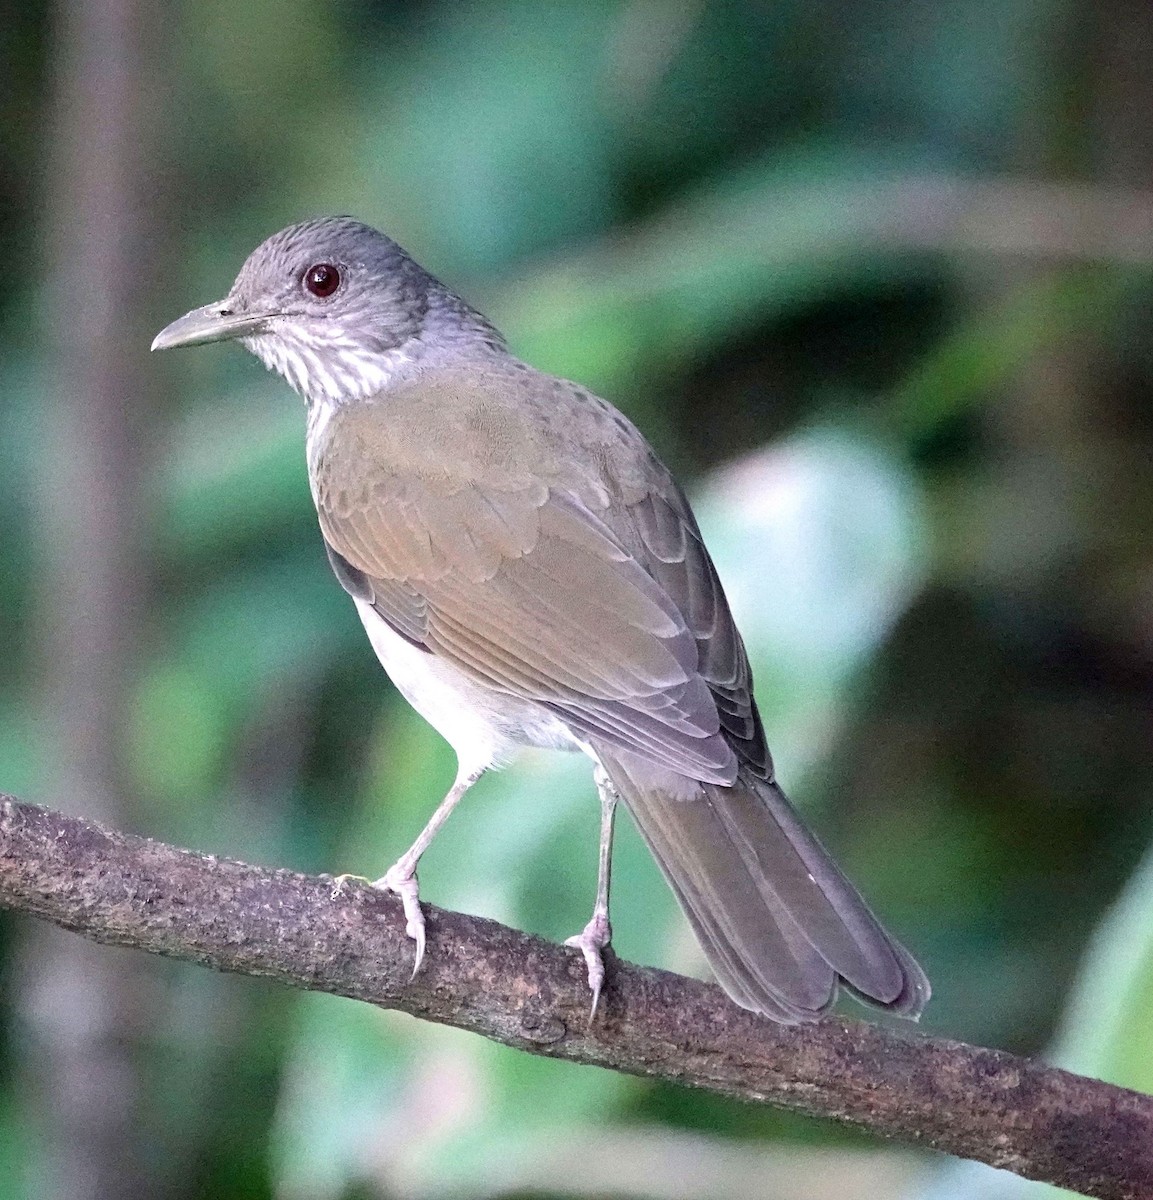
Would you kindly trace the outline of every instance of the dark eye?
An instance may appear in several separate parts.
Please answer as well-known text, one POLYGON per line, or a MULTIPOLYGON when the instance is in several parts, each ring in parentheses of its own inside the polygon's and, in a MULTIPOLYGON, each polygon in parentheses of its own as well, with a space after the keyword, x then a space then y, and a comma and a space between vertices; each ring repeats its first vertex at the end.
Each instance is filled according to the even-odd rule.
POLYGON ((308 292, 319 298, 326 298, 330 296, 339 288, 341 281, 341 274, 337 267, 328 263, 318 263, 308 268, 303 278, 304 285, 308 292))

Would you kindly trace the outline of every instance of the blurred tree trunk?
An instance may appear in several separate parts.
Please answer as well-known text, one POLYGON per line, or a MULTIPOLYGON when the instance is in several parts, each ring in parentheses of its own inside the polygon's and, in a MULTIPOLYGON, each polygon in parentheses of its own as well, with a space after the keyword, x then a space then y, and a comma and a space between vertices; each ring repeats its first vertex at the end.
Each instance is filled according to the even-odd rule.
MULTIPOLYGON (((1072 336, 1055 336, 1037 353, 1022 361, 1009 402, 995 408, 992 421, 1001 446, 996 457, 1004 471, 1006 493, 1016 497, 1015 541, 999 555, 1011 577, 1037 580, 1019 567, 1037 547, 1049 543, 1051 585, 1064 594, 1070 627, 1082 616, 1076 604, 1091 608, 1105 601, 1115 614, 1114 597, 1105 595, 1115 579, 1077 577, 1100 592, 1095 600, 1074 594, 1067 573, 1078 568, 1071 551, 1063 561, 1062 537, 1076 544, 1076 531, 1096 518, 1084 509, 1110 493, 1118 462, 1099 403, 1115 383, 1103 371, 1108 325, 1089 321, 1072 336), (1054 516, 1053 496, 1062 501, 1062 512, 1054 516)), ((1148 48, 1153 45, 1153 6, 1146 0, 1084 0, 1052 27, 1047 70, 1037 82, 1033 116, 1019 130, 1016 152, 1019 171, 1036 177, 1083 179, 1099 190, 1103 201, 1134 189, 1148 189, 1153 179, 1153 92, 1148 83, 1148 48)), ((1014 293, 1055 282, 1080 291, 1085 310, 1103 313, 1107 322, 1117 315, 1109 279, 1117 268, 1098 263, 1089 262, 1013 263, 1001 272, 1001 284, 1014 293)), ((1085 248, 1102 243, 1098 229, 1085 228, 1085 248)), ((1121 643, 1137 631, 1109 629, 1121 643)), ((1053 329, 1064 327, 1055 314, 1053 329)), ((1096 211, 1112 211, 1107 202, 1096 211)))
MULTIPOLYGON (((144 328, 158 238, 150 176, 147 70, 156 70, 153 28, 162 11, 147 0, 58 0, 55 9, 52 114, 43 199, 52 285, 48 298, 48 350, 55 367, 53 396, 46 397, 47 434, 41 469, 41 637, 48 787, 57 799, 93 818, 133 827, 136 823, 125 753, 132 677, 148 583, 141 561, 140 514, 150 375, 144 328)), ((70 1200, 138 1200, 159 1194, 156 1165, 146 1161, 143 1068, 162 977, 138 958, 106 953, 70 935, 38 931, 26 955, 25 1008, 32 1035, 28 1049, 29 1095, 39 1143, 48 1150, 41 1193, 70 1200)))
POLYGON ((1086 7, 1092 24, 1095 53, 1091 119, 1085 125, 1095 177, 1110 185, 1148 188, 1153 182, 1153 91, 1149 85, 1149 51, 1153 44, 1153 7, 1144 0, 1102 0, 1086 7))

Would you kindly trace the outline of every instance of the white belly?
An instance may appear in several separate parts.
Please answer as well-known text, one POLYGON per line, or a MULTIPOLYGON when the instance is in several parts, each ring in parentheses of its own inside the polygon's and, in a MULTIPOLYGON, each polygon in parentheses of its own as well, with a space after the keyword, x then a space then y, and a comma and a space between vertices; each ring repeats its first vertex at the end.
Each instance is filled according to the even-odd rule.
POLYGON ((402 695, 452 746, 463 770, 483 769, 504 764, 524 745, 571 750, 583 749, 559 719, 540 704, 501 693, 475 682, 448 661, 415 646, 396 633, 369 604, 356 599, 356 607, 377 657, 402 695))

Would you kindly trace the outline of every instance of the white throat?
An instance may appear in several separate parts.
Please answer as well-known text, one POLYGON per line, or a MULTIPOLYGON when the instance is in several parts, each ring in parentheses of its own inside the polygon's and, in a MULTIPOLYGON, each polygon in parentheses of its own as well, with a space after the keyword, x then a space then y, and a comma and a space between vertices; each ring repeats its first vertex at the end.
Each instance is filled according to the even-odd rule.
POLYGON ((370 350, 335 325, 326 325, 324 339, 313 339, 287 322, 276 322, 268 332, 242 339, 243 345, 269 368, 281 375, 309 404, 310 410, 365 398, 384 390, 408 374, 421 356, 419 341, 385 351, 370 350))

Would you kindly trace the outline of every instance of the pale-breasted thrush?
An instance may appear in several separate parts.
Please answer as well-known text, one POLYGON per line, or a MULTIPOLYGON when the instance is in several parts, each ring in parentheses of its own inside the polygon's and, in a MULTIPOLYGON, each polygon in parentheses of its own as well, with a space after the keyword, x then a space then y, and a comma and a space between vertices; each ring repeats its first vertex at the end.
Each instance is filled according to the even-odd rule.
POLYGON ((902 1015, 917 1017, 930 995, 919 964, 885 930, 795 812, 777 783, 757 711, 746 652, 687 499, 642 435, 615 407, 576 384, 544 374, 514 357, 490 322, 427 272, 391 239, 350 218, 324 218, 289 227, 266 240, 246 261, 226 298, 180 317, 155 338, 153 349, 235 339, 284 377, 307 401, 307 456, 311 487, 331 568, 354 602, 377 656, 404 697, 453 745, 460 766, 453 787, 414 844, 377 883, 401 896, 419 964, 425 941, 416 877, 418 860, 453 807, 481 774, 525 745, 584 751, 592 761, 603 810, 599 882, 593 918, 571 944, 583 951, 596 1006, 609 934, 608 885, 614 807, 622 797, 682 906, 720 983, 738 1004, 784 1022, 812 1019, 832 1005, 841 983, 860 998, 902 1015))

